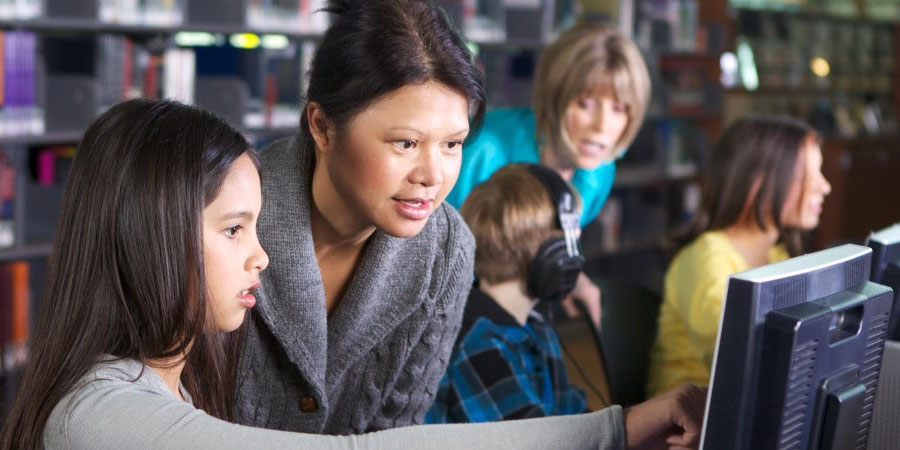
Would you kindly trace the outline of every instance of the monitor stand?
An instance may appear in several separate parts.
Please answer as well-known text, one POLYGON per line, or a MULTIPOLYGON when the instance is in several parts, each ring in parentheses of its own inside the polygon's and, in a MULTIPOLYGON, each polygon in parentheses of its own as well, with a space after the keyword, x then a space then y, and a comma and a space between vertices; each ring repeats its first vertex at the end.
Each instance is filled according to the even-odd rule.
POLYGON ((897 442, 900 438, 900 341, 886 340, 884 350, 880 378, 877 386, 876 401, 873 416, 872 426, 869 437, 868 450, 885 450, 897 448, 897 442))

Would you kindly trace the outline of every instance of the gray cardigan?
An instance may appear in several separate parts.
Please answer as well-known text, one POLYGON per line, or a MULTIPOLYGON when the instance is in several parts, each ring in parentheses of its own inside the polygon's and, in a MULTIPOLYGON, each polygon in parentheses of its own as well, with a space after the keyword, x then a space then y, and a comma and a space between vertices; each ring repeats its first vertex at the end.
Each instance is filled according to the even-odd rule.
POLYGON ((233 424, 212 417, 190 405, 190 397, 182 388, 182 394, 188 401, 181 401, 169 391, 162 379, 151 370, 137 361, 128 359, 98 364, 76 384, 54 408, 43 431, 44 447, 51 449, 133 449, 153 448, 176 449, 229 449, 252 448, 277 449, 340 449, 363 448, 375 449, 428 448, 454 449, 491 448, 541 449, 552 448, 618 449, 622 447, 623 434, 618 407, 591 414, 489 424, 443 425, 409 427, 357 436, 331 436, 300 434, 254 428, 233 424))
POLYGON ((236 397, 238 419, 240 423, 274 429, 327 434, 354 434, 420 423, 433 400, 457 335, 473 272, 474 239, 458 213, 445 203, 436 209, 418 236, 397 239, 377 230, 369 240, 347 290, 331 318, 327 317, 322 279, 314 251, 310 223, 310 185, 314 163, 311 145, 301 145, 301 138, 290 138, 274 143, 261 151, 263 207, 259 223, 260 242, 270 256, 269 268, 261 274, 262 287, 257 307, 252 311, 244 335, 236 397))

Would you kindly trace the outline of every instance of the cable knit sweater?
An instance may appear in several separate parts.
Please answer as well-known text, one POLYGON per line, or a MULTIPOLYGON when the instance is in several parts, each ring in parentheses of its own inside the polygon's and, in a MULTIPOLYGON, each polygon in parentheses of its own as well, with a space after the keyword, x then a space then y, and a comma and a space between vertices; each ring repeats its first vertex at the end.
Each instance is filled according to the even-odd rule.
POLYGON ((260 241, 270 256, 269 268, 263 272, 258 305, 251 314, 243 343, 237 392, 237 413, 240 423, 274 429, 327 434, 361 433, 421 423, 434 397, 457 335, 473 272, 474 239, 458 213, 445 203, 435 210, 422 231, 412 238, 394 238, 378 230, 371 236, 342 299, 331 317, 327 317, 322 279, 314 251, 310 222, 313 150, 298 137, 277 141, 261 151, 263 194, 263 205, 259 225, 260 241))

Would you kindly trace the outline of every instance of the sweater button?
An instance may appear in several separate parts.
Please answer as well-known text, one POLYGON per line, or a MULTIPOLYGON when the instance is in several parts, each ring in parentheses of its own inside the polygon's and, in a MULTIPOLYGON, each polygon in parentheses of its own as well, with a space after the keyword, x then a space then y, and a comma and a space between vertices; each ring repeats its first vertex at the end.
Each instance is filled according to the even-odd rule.
POLYGON ((312 397, 307 395, 302 397, 299 402, 299 408, 302 412, 307 413, 312 413, 316 411, 318 407, 316 400, 312 397))

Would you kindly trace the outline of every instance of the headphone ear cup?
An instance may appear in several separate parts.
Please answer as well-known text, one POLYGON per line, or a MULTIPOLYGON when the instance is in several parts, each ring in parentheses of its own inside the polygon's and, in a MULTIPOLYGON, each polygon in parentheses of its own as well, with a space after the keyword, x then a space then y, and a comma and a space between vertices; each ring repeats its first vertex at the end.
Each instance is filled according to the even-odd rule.
POLYGON ((560 237, 546 240, 541 244, 535 257, 529 267, 527 285, 529 295, 542 301, 560 301, 572 292, 578 277, 583 268, 584 258, 580 255, 573 257, 568 255, 565 238, 560 237))

